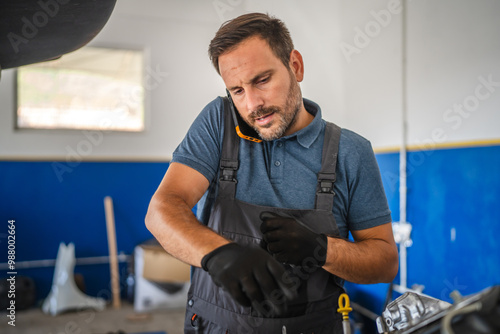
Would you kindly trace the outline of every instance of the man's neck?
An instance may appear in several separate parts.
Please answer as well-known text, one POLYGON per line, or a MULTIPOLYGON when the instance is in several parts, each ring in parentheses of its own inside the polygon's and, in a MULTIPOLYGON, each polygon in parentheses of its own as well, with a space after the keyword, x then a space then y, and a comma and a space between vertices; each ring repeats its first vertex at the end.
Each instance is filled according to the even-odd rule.
POLYGON ((291 128, 290 128, 285 132, 284 136, 287 136, 299 131, 300 130, 306 127, 313 121, 314 117, 312 114, 307 111, 303 103, 302 101, 302 103, 299 112, 298 112, 294 123, 291 128))

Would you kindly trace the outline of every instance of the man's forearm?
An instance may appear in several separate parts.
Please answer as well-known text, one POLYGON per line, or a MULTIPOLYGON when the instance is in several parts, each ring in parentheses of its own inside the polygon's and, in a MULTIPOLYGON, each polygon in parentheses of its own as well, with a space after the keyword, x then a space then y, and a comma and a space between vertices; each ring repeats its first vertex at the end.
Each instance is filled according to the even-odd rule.
POLYGON ((185 201, 175 196, 168 196, 163 195, 162 197, 154 196, 150 203, 146 217, 146 225, 148 229, 160 243, 167 252, 184 262, 194 266, 200 266, 203 256, 216 248, 230 242, 221 236, 202 224, 200 224, 185 201))
POLYGON ((398 255, 396 246, 391 244, 384 240, 378 239, 372 239, 354 242, 343 239, 329 237, 326 264, 322 267, 327 271, 348 281, 361 284, 369 284, 386 282, 387 283, 392 281, 396 275, 398 270, 398 255))

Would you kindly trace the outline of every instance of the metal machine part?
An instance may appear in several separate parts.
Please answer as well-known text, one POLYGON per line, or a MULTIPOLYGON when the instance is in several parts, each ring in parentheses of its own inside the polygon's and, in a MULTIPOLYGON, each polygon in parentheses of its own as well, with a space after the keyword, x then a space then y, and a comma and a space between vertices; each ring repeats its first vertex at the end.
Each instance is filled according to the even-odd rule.
POLYGON ((411 292, 407 292, 389 304, 380 317, 376 320, 379 333, 396 333, 396 332, 411 328, 423 322, 427 319, 430 319, 437 315, 441 314, 452 305, 446 302, 427 296, 411 292))
POLYGON ((410 292, 406 293, 389 304, 380 317, 376 320, 379 333, 402 334, 470 334, 478 333, 485 334, 500 334, 500 286, 494 286, 467 297, 463 297, 456 291, 452 292, 451 296, 454 301, 453 305, 431 297, 410 292))
POLYGON ((58 251, 51 291, 42 304, 42 311, 47 314, 50 314, 54 316, 64 312, 73 310, 94 309, 100 311, 106 308, 106 301, 102 298, 96 298, 86 295, 77 288, 74 278, 75 257, 74 244, 70 242, 68 245, 61 243, 58 251))

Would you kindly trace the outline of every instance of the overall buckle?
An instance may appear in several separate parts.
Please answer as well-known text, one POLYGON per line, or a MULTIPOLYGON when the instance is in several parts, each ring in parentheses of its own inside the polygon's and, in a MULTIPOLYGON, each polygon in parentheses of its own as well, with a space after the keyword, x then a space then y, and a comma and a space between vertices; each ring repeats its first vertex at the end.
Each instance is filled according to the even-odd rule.
POLYGON ((238 162, 229 160, 222 159, 221 162, 220 169, 221 167, 221 173, 220 180, 222 181, 226 181, 237 182, 236 177, 235 179, 236 172, 238 168, 238 162))
POLYGON ((318 191, 321 193, 335 194, 333 190, 334 184, 336 180, 336 174, 334 173, 319 173, 318 181, 320 190, 318 191))
POLYGON ((222 173, 220 177, 221 182, 222 181, 226 181, 237 182, 236 177, 235 179, 236 169, 232 168, 220 168, 222 169, 222 173))

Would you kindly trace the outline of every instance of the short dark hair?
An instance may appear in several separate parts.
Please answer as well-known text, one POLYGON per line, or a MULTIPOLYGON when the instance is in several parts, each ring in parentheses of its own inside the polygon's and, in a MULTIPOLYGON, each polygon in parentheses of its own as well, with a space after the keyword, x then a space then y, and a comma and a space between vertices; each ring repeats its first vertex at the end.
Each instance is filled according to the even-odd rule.
POLYGON ((270 16, 262 13, 248 13, 223 23, 210 43, 208 53, 213 65, 220 75, 218 60, 221 55, 232 50, 242 41, 250 37, 259 36, 267 42, 275 56, 279 58, 288 69, 289 65, 290 54, 294 48, 292 40, 289 31, 283 22, 275 17, 270 16))

